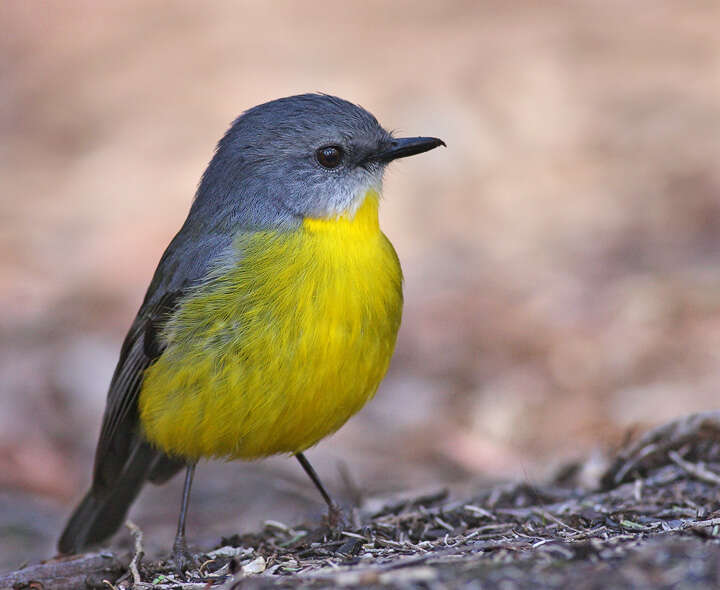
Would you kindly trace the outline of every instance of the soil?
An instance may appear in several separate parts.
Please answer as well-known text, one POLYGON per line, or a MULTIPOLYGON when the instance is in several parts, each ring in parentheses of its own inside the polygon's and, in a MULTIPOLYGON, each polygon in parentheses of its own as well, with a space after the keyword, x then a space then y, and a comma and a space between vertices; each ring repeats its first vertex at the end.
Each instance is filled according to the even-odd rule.
POLYGON ((460 500, 450 498, 445 490, 380 505, 371 503, 345 512, 346 522, 332 526, 316 523, 291 526, 270 520, 260 532, 224 538, 219 547, 198 556, 200 567, 179 576, 170 562, 143 560, 142 532, 131 524, 136 550, 128 555, 97 553, 28 567, 0 578, 0 586, 11 588, 70 588, 74 587, 182 589, 221 588, 410 588, 716 588, 720 583, 720 448, 713 425, 717 423, 718 413, 692 416, 652 432, 617 455, 611 467, 597 478, 595 491, 578 486, 589 463, 571 465, 546 485, 515 484, 492 487, 460 500), (687 425, 699 426, 691 437, 687 425))

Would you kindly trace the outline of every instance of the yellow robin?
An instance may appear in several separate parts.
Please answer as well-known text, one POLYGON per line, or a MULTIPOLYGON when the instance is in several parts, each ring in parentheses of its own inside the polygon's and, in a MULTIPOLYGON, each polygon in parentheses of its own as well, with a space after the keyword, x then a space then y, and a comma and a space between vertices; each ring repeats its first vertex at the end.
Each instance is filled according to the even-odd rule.
POLYGON ((373 115, 356 105, 331 95, 307 94, 275 100, 252 108, 236 119, 221 141, 201 180, 187 219, 163 255, 139 311, 126 336, 110 386, 96 454, 91 488, 71 517, 58 543, 61 553, 76 553, 113 535, 145 482, 163 483, 183 468, 187 469, 173 557, 180 568, 192 562, 185 539, 185 520, 195 464, 202 457, 249 460, 284 453, 295 455, 332 509, 333 503, 302 452, 339 428, 374 395, 390 363, 402 314, 402 272, 395 250, 379 227, 378 212, 383 173, 389 161, 430 150, 445 143, 433 137, 396 138, 381 127, 373 115))

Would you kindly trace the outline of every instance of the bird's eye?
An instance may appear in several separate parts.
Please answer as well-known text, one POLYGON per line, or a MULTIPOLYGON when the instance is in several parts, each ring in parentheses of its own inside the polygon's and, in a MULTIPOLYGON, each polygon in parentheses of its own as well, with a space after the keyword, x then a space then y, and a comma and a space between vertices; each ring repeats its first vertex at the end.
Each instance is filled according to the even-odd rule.
POLYGON ((337 167, 342 162, 343 156, 343 151, 340 146, 332 145, 319 148, 316 152, 316 158, 319 164, 326 168, 331 169, 337 167))

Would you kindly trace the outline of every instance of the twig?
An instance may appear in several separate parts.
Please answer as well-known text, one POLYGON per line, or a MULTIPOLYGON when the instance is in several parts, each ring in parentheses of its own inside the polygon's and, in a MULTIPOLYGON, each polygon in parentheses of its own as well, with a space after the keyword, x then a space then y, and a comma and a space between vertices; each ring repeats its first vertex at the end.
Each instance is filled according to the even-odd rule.
POLYGON ((668 456, 674 463, 691 475, 698 479, 714 485, 720 485, 720 476, 707 468, 702 463, 692 463, 684 459, 675 451, 669 451, 668 456))
POLYGON ((648 461, 663 453, 672 449, 678 449, 687 442, 711 439, 717 439, 720 432, 720 410, 692 414, 651 430, 623 449, 602 478, 602 482, 605 488, 611 488, 621 483, 631 471, 642 465, 647 465, 648 461))
POLYGON ((550 513, 545 510, 538 508, 533 510, 534 513, 563 527, 577 534, 582 532, 577 529, 572 527, 550 513))
POLYGON ((129 567, 133 580, 133 585, 137 587, 143 584, 139 571, 139 567, 144 554, 142 543, 143 539, 143 534, 139 527, 131 521, 129 519, 126 523, 127 528, 129 529, 134 539, 134 545, 135 553, 129 565, 129 567))
POLYGON ((127 560, 119 558, 116 554, 108 552, 96 552, 87 554, 60 558, 29 566, 17 571, 0 574, 0 588, 27 587, 31 584, 40 582, 45 590, 76 590, 87 586, 86 582, 90 580, 99 587, 105 580, 109 583, 113 583, 125 569, 127 560))
POLYGON ((683 523, 679 529, 682 530, 689 528, 702 528, 707 527, 716 526, 720 525, 720 518, 714 518, 700 521, 687 521, 683 523))

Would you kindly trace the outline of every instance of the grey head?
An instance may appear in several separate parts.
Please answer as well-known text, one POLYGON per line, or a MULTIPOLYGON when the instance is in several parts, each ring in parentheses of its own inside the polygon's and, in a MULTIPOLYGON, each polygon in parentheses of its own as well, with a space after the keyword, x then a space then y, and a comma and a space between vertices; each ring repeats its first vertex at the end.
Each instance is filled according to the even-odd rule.
POLYGON ((425 137, 396 139, 379 124, 375 117, 363 108, 337 97, 320 94, 305 94, 279 99, 251 108, 236 119, 219 143, 215 154, 202 178, 189 218, 203 218, 203 225, 211 224, 215 229, 285 227, 294 227, 305 218, 331 218, 352 212, 368 189, 380 191, 384 168, 391 160, 423 152, 444 144, 440 139, 425 137))

